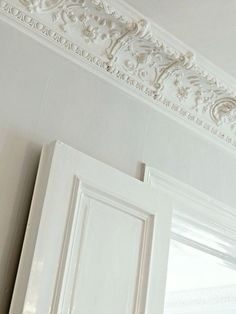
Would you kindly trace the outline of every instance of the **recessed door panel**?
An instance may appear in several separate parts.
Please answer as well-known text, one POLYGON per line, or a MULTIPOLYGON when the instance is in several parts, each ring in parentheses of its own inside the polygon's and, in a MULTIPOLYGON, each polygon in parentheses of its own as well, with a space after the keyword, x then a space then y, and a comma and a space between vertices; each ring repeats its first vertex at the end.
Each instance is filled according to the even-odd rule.
POLYGON ((43 151, 28 225, 10 313, 14 314, 18 313, 105 314, 162 314, 169 242, 171 210, 171 204, 164 195, 159 195, 145 184, 124 174, 61 143, 58 143, 45 147, 43 151))

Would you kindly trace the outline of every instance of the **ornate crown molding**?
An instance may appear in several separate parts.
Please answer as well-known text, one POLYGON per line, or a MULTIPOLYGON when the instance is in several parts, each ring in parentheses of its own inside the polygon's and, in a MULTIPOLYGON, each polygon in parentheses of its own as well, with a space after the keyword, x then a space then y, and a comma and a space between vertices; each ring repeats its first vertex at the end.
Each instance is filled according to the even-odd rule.
POLYGON ((234 149, 236 145, 236 94, 213 75, 205 70, 208 66, 206 62, 204 68, 195 60, 194 54, 183 49, 176 49, 174 39, 171 44, 169 39, 162 38, 161 32, 157 25, 152 25, 138 13, 120 2, 111 5, 101 0, 28 0, 0 0, 0 16, 21 26, 39 40, 69 57, 106 79, 131 92, 159 110, 184 123, 212 139, 234 149))

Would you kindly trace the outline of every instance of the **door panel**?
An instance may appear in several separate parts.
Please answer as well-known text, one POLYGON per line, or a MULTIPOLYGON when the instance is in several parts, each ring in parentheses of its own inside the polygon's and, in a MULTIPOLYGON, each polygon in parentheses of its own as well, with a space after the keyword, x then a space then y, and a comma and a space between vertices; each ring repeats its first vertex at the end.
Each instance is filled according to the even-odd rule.
POLYGON ((124 174, 61 143, 57 142, 44 148, 41 159, 20 265, 10 313, 14 314, 23 313, 54 313, 109 314, 162 314, 166 275, 166 270, 169 242, 171 211, 171 204, 165 195, 158 194, 143 183, 124 174))

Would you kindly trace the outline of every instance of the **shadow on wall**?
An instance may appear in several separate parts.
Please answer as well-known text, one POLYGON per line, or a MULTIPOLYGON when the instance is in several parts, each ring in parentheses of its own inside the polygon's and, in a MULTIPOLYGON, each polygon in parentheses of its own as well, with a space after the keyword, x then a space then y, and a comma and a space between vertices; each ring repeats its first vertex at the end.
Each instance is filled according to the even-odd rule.
POLYGON ((41 149, 41 145, 34 143, 26 138, 17 134, 4 129, 0 129, 0 314, 7 314, 8 312, 18 264, 26 225, 32 196, 38 165, 41 149))

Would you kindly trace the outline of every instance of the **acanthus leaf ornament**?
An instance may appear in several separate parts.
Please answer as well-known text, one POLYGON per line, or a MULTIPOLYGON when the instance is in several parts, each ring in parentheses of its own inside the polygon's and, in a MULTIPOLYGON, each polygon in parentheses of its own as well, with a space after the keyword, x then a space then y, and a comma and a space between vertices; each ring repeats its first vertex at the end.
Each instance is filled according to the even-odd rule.
POLYGON ((220 98, 222 99, 218 99, 211 108, 210 112, 212 120, 218 125, 226 123, 236 122, 236 99, 230 98, 220 98))
POLYGON ((98 0, 0 0, 0 12, 19 23, 23 24, 29 29, 58 46, 68 53, 83 59, 97 67, 106 75, 112 75, 116 81, 124 81, 128 90, 131 89, 142 95, 158 108, 162 106, 165 111, 179 117, 197 128, 201 128, 211 136, 218 138, 231 145, 236 146, 236 94, 222 84, 218 79, 201 68, 196 61, 193 53, 189 52, 183 53, 166 43, 158 37, 157 26, 153 27, 147 19, 138 17, 136 13, 121 14, 106 1, 98 0))

